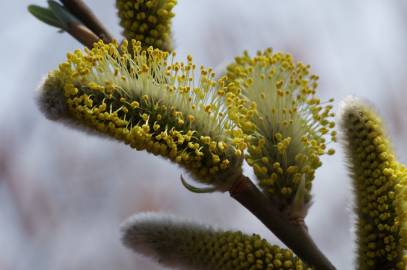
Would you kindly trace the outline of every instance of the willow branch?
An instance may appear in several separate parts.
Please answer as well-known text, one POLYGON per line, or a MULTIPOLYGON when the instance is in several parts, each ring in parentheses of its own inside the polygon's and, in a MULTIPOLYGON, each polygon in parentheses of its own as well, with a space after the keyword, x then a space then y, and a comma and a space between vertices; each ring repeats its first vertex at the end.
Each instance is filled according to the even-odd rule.
POLYGON ((307 264, 317 270, 331 270, 336 269, 326 257, 319 249, 314 242, 303 223, 291 220, 270 203, 269 199, 255 186, 249 178, 242 176, 233 186, 229 191, 230 195, 253 214, 290 249, 307 264))
MULTIPOLYGON (((334 270, 335 268, 319 249, 314 242, 303 223, 294 222, 284 215, 276 208, 275 208, 260 190, 251 182, 249 178, 242 176, 233 186, 230 190, 230 195, 253 214, 290 249, 307 264, 317 270, 334 270)), ((65 7, 84 24, 78 23, 69 24, 66 31, 88 48, 92 48, 94 43, 101 39, 108 43, 114 39, 103 25, 97 18, 86 4, 81 0, 61 0, 65 7)))
POLYGON ((88 28, 107 44, 113 41, 113 37, 99 20, 89 7, 81 0, 60 0, 68 10, 80 20, 84 23, 84 25, 88 28))

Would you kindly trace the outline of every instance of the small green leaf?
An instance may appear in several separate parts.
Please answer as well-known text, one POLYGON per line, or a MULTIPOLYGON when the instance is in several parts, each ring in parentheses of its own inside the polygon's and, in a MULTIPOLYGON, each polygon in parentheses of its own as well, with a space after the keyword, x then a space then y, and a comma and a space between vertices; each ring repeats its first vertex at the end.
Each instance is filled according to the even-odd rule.
POLYGON ((58 19, 50 9, 35 5, 29 5, 28 7, 28 11, 35 17, 39 20, 47 24, 58 28, 62 28, 62 26, 59 20, 58 19))
POLYGON ((185 179, 184 179, 182 175, 181 176, 181 181, 184 187, 190 191, 194 193, 211 193, 217 190, 215 187, 200 188, 190 185, 192 184, 187 183, 185 179))
POLYGON ((49 8, 62 25, 62 29, 67 29, 69 24, 79 22, 79 20, 73 15, 62 5, 57 2, 52 0, 48 0, 48 2, 49 8))

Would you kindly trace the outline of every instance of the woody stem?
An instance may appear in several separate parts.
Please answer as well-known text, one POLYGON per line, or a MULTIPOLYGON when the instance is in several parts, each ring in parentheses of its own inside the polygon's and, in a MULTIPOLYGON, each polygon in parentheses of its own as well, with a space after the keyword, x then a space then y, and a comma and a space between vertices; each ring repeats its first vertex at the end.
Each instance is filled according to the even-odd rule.
POLYGON ((248 177, 242 175, 239 180, 237 180, 229 191, 230 195, 253 214, 290 249, 308 265, 317 270, 332 270, 336 269, 316 245, 307 230, 304 223, 294 221, 271 204, 270 200, 256 187, 248 177))

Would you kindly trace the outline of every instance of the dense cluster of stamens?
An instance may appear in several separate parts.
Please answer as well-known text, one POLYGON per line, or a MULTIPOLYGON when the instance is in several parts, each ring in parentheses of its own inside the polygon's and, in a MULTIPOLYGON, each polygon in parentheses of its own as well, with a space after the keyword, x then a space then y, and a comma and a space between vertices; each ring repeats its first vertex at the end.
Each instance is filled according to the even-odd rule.
POLYGON ((151 46, 167 51, 172 51, 171 26, 171 21, 175 14, 171 11, 176 4, 177 0, 117 0, 116 5, 118 9, 118 15, 120 19, 120 24, 123 28, 123 34, 126 39, 135 39, 141 42, 144 48, 151 46))
POLYGON ((122 228, 123 234, 123 241, 126 246, 141 254, 154 258, 164 265, 175 269, 224 270, 270 270, 274 269, 289 270, 310 270, 292 251, 271 244, 257 235, 247 235, 240 232, 215 230, 207 226, 156 214, 138 214, 127 221, 122 228))
POLYGON ((45 114, 51 119, 64 121, 100 134, 105 134, 123 142, 138 150, 144 150, 168 158, 184 167, 199 181, 212 184, 220 189, 227 187, 241 171, 242 151, 245 146, 244 142, 236 136, 238 134, 233 123, 228 119, 222 101, 224 94, 224 84, 213 80, 214 74, 212 70, 201 67, 199 80, 194 75, 196 67, 189 55, 187 63, 174 62, 173 57, 166 52, 151 48, 144 50, 139 42, 132 41, 132 55, 127 51, 128 45, 125 40, 122 45, 97 43, 93 49, 82 52, 78 50, 68 56, 67 62, 61 64, 57 70, 50 73, 42 88, 39 98, 39 104, 45 114))
POLYGON ((406 194, 402 192, 406 182, 406 171, 396 160, 395 156, 383 129, 381 121, 373 110, 358 100, 351 99, 344 106, 341 118, 341 125, 343 130, 346 149, 348 156, 355 194, 356 226, 358 245, 358 269, 403 269, 407 266, 405 254, 406 250, 406 225, 405 221, 406 205, 406 194))
POLYGON ((309 74, 309 66, 294 61, 290 55, 281 53, 273 53, 270 48, 263 52, 259 52, 255 57, 250 57, 246 51, 242 57, 237 57, 234 63, 228 66, 227 75, 229 80, 226 101, 230 117, 243 130, 248 146, 247 163, 251 165, 264 190, 284 206, 291 203, 301 182, 305 180, 305 202, 309 201, 310 197, 309 193, 316 168, 321 165, 320 156, 325 153, 334 154, 333 149, 327 150, 327 142, 324 136, 330 136, 330 141, 336 141, 336 133, 333 129, 335 124, 331 119, 334 115, 331 111, 332 107, 331 102, 322 103, 316 95, 317 82, 318 76, 309 74))

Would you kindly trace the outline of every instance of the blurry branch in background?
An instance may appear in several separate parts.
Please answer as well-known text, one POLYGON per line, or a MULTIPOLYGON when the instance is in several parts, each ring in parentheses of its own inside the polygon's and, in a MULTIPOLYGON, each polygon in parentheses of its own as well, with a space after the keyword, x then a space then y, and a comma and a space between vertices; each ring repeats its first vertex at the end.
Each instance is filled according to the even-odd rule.
POLYGON ((15 157, 14 156, 15 151, 13 151, 17 144, 11 136, 7 135, 1 137, 0 144, 0 179, 6 187, 9 193, 11 198, 12 204, 16 211, 19 219, 19 223, 25 235, 31 235, 33 230, 32 221, 32 217, 27 214, 26 208, 24 205, 23 195, 19 186, 18 181, 13 174, 11 170, 11 166, 12 161, 15 157))
POLYGON ((15 210, 21 234, 28 239, 32 239, 36 234, 43 227, 45 222, 50 223, 55 226, 52 214, 53 207, 49 196, 42 188, 37 185, 30 185, 25 182, 14 169, 13 163, 16 158, 17 149, 21 146, 16 139, 9 134, 4 133, 0 140, 0 185, 4 184, 12 201, 12 205, 15 210))

